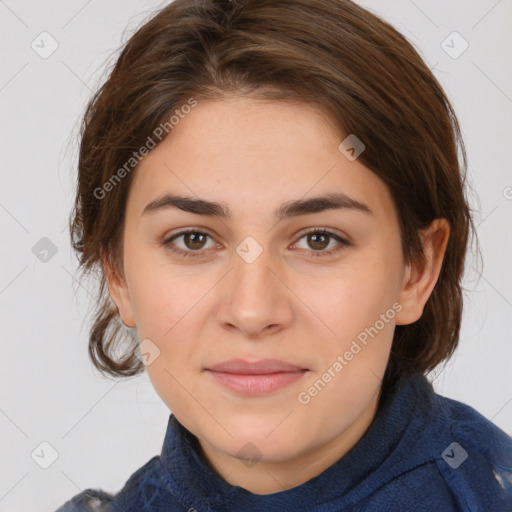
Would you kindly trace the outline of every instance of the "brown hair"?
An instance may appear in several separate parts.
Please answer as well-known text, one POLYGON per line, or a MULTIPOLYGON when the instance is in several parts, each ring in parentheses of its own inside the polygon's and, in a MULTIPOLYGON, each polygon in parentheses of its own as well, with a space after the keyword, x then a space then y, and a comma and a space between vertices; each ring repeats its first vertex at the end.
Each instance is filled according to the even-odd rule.
POLYGON ((126 201, 133 173, 126 171, 126 163, 146 144, 153 131, 190 99, 217 99, 237 93, 272 99, 309 102, 326 108, 338 122, 341 133, 356 135, 367 147, 358 159, 382 179, 390 189, 398 210, 405 261, 423 258, 419 232, 437 218, 447 218, 451 231, 441 274, 418 322, 396 328, 384 386, 404 375, 429 371, 452 354, 458 342, 462 311, 461 281, 468 236, 473 227, 465 195, 466 154, 456 116, 441 86, 411 44, 389 24, 349 0, 176 0, 159 11, 127 41, 108 78, 90 101, 81 124, 77 196, 70 224, 73 248, 78 252, 82 271, 99 270, 99 301, 89 339, 89 353, 95 366, 106 375, 129 376, 143 371, 143 365, 134 354, 134 341, 123 354, 114 355, 125 335, 116 307, 109 296, 101 260, 103 254, 122 277, 122 239, 126 201), (108 189, 103 186, 124 166, 126 173, 108 189))

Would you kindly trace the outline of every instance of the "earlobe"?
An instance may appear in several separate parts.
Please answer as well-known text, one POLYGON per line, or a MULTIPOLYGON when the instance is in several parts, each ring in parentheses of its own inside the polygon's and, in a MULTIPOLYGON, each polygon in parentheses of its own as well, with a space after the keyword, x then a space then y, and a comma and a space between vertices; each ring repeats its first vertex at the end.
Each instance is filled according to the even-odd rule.
POLYGON ((414 261, 408 264, 405 270, 399 300, 403 308, 396 316, 396 325, 408 325, 418 320, 422 315, 424 307, 434 288, 440 274, 450 233, 449 223, 446 219, 440 218, 433 221, 421 234, 424 256, 424 261, 414 261))
POLYGON ((107 257, 102 257, 102 264, 108 288, 109 294, 113 302, 116 304, 121 321, 127 327, 134 327, 136 326, 132 309, 128 288, 125 277, 120 275, 115 271, 107 257))

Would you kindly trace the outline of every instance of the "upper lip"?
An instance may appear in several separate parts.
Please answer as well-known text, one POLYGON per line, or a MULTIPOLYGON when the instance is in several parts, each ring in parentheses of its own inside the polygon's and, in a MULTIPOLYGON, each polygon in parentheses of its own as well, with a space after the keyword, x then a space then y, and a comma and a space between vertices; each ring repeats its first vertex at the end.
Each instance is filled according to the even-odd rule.
POLYGON ((250 362, 242 359, 231 359, 207 368, 205 369, 213 371, 236 374, 260 375, 284 372, 293 372, 304 371, 305 369, 277 359, 267 359, 250 362))

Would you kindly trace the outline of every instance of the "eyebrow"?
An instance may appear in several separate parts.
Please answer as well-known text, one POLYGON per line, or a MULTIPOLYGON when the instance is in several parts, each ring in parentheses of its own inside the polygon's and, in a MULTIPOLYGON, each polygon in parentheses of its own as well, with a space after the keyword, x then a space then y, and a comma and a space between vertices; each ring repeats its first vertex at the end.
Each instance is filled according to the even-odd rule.
MULTIPOLYGON (((290 201, 284 203, 274 211, 274 216, 277 221, 287 218, 316 213, 328 210, 354 210, 366 213, 372 215, 372 210, 365 204, 342 193, 330 193, 328 194, 307 199, 303 199, 290 201)), ((179 195, 167 194, 154 200, 147 204, 142 213, 143 216, 170 209, 179 209, 183 211, 199 215, 222 218, 228 220, 232 219, 232 214, 228 206, 222 203, 213 202, 203 199, 179 195)))

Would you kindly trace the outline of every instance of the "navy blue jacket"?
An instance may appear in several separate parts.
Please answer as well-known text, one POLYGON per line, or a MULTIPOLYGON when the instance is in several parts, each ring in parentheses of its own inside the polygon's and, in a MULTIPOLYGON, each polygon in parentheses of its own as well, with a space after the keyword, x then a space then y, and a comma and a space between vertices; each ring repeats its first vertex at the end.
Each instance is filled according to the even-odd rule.
POLYGON ((348 453, 318 476, 294 488, 268 495, 256 495, 240 487, 230 485, 214 472, 197 449, 196 439, 171 413, 161 455, 153 458, 131 476, 121 491, 114 496, 98 490, 86 490, 59 508, 57 512, 88 511, 127 512, 242 512, 247 511, 306 512, 448 512, 453 511, 476 512, 512 512, 512 438, 469 406, 436 394, 424 376, 417 376, 392 389, 367 432, 348 453))

